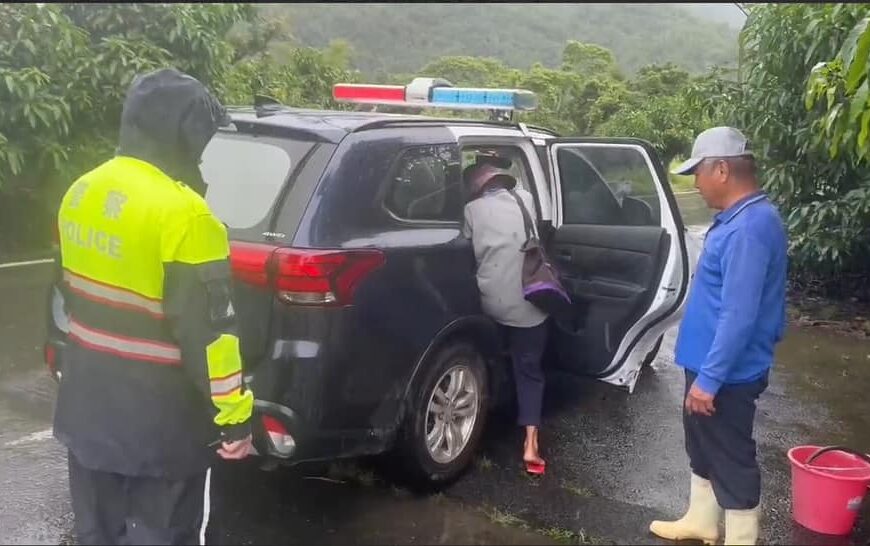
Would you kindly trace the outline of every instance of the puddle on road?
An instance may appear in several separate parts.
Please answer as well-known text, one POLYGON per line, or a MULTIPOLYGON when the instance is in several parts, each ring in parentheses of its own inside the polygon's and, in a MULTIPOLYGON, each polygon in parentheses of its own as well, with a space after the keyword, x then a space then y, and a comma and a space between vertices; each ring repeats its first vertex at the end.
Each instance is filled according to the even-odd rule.
POLYGON ((382 485, 358 485, 376 478, 366 471, 353 471, 357 474, 350 478, 337 480, 320 476, 305 476, 305 469, 279 469, 266 473, 252 464, 237 465, 222 465, 215 473, 213 500, 213 521, 216 526, 211 528, 220 543, 237 544, 557 544, 552 539, 532 531, 498 523, 478 509, 469 508, 440 496, 416 496, 405 490, 382 485))
POLYGON ((806 438, 807 443, 818 442, 835 443, 870 452, 870 341, 851 338, 818 329, 794 329, 790 330, 778 349, 776 366, 788 388, 788 394, 800 400, 823 406, 830 418, 829 425, 815 437, 806 438))

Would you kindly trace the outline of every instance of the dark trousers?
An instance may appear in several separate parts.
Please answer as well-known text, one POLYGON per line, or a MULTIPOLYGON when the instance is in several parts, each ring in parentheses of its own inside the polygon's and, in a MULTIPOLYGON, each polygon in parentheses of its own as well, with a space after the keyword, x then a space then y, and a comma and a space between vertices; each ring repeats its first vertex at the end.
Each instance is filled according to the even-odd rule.
POLYGON ((134 477, 92 470, 84 467, 69 453, 69 477, 77 543, 92 545, 125 544, 143 544, 166 545, 204 543, 204 519, 207 525, 209 472, 182 480, 168 480, 145 477, 134 477))
POLYGON ((547 336, 547 320, 540 325, 528 328, 502 326, 506 338, 512 361, 517 394, 518 410, 518 426, 540 426, 542 405, 545 382, 542 366, 542 357, 545 349, 547 336))
MULTIPOLYGON (((744 384, 724 385, 714 399, 715 412, 713 416, 689 415, 683 411, 686 449, 692 470, 698 476, 711 481, 715 495, 720 506, 726 509, 744 510, 754 508, 759 504, 761 484, 760 472, 756 457, 756 444, 753 438, 753 430, 757 399, 767 386, 767 378, 744 384)), ((694 382, 696 374, 686 370, 686 393, 694 382)))

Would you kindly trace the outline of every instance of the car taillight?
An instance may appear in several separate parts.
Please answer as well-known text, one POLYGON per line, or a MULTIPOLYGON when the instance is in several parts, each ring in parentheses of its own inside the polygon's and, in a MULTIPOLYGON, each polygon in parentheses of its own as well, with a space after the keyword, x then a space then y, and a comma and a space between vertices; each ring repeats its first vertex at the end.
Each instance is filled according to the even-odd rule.
POLYGON ((236 279, 257 286, 267 287, 269 284, 268 267, 270 259, 276 248, 270 245, 247 243, 231 243, 230 258, 231 270, 236 279))
POLYGON ((275 290, 281 300, 287 303, 303 305, 348 305, 352 303, 354 292, 364 278, 384 264, 385 260, 382 251, 369 249, 351 250, 328 250, 287 248, 253 243, 232 243, 231 248, 231 264, 234 275, 242 282, 275 290))
POLYGON ((296 443, 294 439, 288 432, 281 422, 275 418, 264 414, 261 419, 262 423, 272 445, 277 452, 283 456, 290 456, 295 449, 296 443))

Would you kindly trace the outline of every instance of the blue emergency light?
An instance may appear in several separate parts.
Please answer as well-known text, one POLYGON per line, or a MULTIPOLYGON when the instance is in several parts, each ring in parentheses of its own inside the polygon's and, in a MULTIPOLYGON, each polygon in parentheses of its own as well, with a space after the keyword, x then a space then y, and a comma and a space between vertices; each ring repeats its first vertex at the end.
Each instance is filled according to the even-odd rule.
POLYGON ((536 105, 536 96, 532 92, 520 90, 460 88, 447 88, 441 87, 432 89, 431 94, 431 100, 432 106, 458 107, 465 108, 478 108, 516 110, 533 110, 536 105))
POLYGON ((513 89, 463 88, 454 87, 446 80, 426 78, 417 78, 406 86, 362 85, 358 84, 336 84, 333 88, 333 98, 338 102, 348 102, 370 104, 404 105, 408 106, 459 109, 508 110, 534 110, 537 105, 536 95, 530 91, 513 89))

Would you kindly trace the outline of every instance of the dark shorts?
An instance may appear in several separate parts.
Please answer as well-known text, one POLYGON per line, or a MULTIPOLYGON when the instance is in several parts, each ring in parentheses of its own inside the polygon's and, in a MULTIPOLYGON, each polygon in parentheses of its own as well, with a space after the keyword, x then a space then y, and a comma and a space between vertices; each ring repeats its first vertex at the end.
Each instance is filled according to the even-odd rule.
MULTIPOLYGON (((697 475, 711 481, 718 502, 724 509, 752 509, 759 504, 761 487, 760 472, 756 457, 756 444, 753 438, 753 431, 757 399, 767 386, 767 377, 751 383, 724 385, 714 399, 715 414, 711 416, 689 415, 683 410, 686 449, 692 470, 697 475)), ((686 369, 686 394, 694 381, 696 374, 686 369)))

